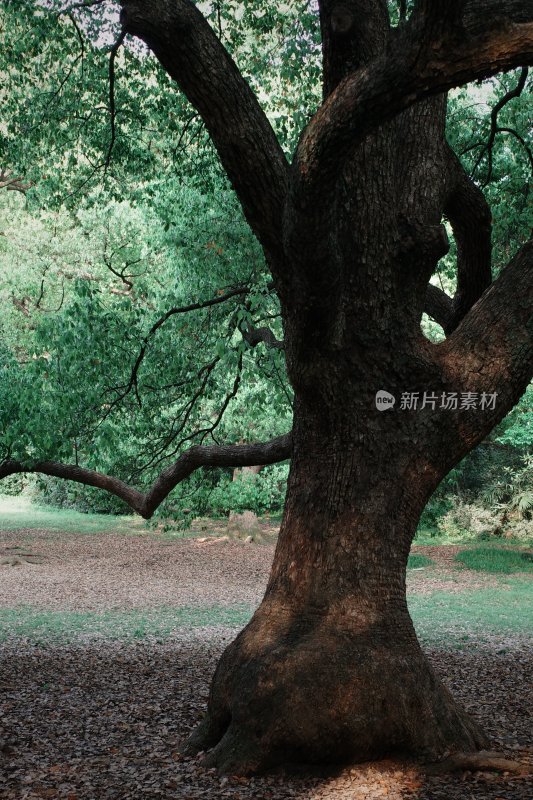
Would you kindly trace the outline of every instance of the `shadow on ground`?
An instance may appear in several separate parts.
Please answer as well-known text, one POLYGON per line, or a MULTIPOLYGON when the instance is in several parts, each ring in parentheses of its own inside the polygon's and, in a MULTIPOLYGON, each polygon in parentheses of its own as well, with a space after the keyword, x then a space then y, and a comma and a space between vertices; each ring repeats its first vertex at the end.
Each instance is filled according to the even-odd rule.
MULTIPOLYGON (((71 645, 39 645, 16 639, 3 643, 0 659, 0 687, 2 700, 0 715, 0 796, 6 800, 61 798, 68 800, 128 800, 222 798, 265 800, 356 798, 481 799, 531 800, 531 784, 528 779, 481 773, 426 777, 411 764, 390 762, 343 769, 336 775, 269 776, 250 779, 227 778, 201 768, 198 760, 182 758, 178 745, 200 718, 207 696, 209 680, 219 654, 235 630, 207 628, 194 632, 184 632, 163 643, 145 641, 127 644, 96 639, 71 645)), ((502 653, 482 649, 469 651, 432 651, 432 661, 454 693, 478 719, 492 738, 492 746, 522 761, 532 755, 527 746, 529 732, 528 699, 532 684, 532 659, 519 650, 502 653)))

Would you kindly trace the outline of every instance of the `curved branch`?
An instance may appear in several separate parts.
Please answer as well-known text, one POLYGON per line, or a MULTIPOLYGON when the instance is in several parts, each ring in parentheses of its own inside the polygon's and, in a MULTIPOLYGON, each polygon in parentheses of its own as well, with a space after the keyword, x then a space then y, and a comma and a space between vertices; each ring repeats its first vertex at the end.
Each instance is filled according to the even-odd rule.
POLYGON ((323 59, 323 97, 327 97, 346 75, 377 57, 384 49, 390 27, 388 8, 385 0, 344 0, 340 3, 335 0, 319 0, 320 21, 323 59))
POLYGON ((452 314, 445 329, 446 335, 452 332, 492 282, 491 261, 492 248, 491 244, 492 220, 490 208, 482 192, 469 177, 458 159, 450 148, 453 181, 451 191, 446 201, 444 212, 451 224, 457 245, 457 290, 453 300, 452 314))
POLYGON ((250 87, 204 17, 190 0, 175 0, 171 3, 164 0, 121 0, 122 10, 121 18, 125 31, 144 40, 202 117, 228 176, 238 196, 250 226, 267 251, 274 254, 280 252, 282 214, 288 179, 288 165, 280 145, 267 118, 250 87))
POLYGON ((533 151, 526 141, 515 129, 507 127, 498 127, 497 133, 505 133, 513 136, 522 146, 525 151, 527 158, 529 162, 529 166, 532 174, 533 174, 533 151))
POLYGON ((272 349, 284 349, 285 346, 284 341, 278 339, 270 328, 265 326, 261 327, 254 327, 250 325, 243 325, 239 328, 244 339, 251 347, 255 347, 262 342, 268 347, 272 349))
POLYGON ((424 307, 424 311, 438 323, 446 333, 449 329, 453 315, 453 300, 441 289, 433 284, 428 284, 424 307))
POLYGON ((496 135, 503 130, 498 124, 498 116, 501 110, 513 99, 520 96, 525 86, 529 71, 527 67, 523 67, 521 71, 519 79, 515 87, 506 93, 496 104, 491 112, 491 123, 489 137, 487 142, 478 157, 471 173, 474 174, 479 166, 484 155, 487 154, 488 160, 487 174, 482 186, 487 186, 490 182, 492 178, 493 162, 493 149, 496 135))
POLYGON ((40 462, 29 464, 11 460, 0 463, 0 480, 10 475, 20 473, 38 473, 73 481, 101 489, 121 499, 144 518, 149 519, 174 488, 200 467, 238 467, 273 464, 290 458, 292 446, 291 434, 287 434, 263 443, 244 445, 233 445, 193 446, 180 455, 177 461, 161 473, 147 493, 143 494, 117 478, 74 465, 68 465, 55 462, 40 462))
POLYGON ((140 397, 138 391, 138 373, 147 351, 148 344, 155 334, 168 320, 172 316, 211 307, 227 301, 233 297, 245 294, 250 291, 249 287, 245 287, 241 286, 231 290, 222 295, 208 300, 190 304, 186 306, 172 308, 168 311, 154 323, 142 341, 140 349, 132 369, 129 381, 125 386, 114 388, 122 390, 118 396, 111 405, 112 408, 121 402, 134 388, 139 405, 141 405, 140 397))
POLYGON ((294 163, 295 201, 301 211, 324 200, 324 192, 329 193, 355 144, 386 121, 391 119, 423 98, 441 94, 453 87, 525 64, 533 64, 533 6, 529 0, 471 0, 466 5, 435 0, 424 4, 426 13, 413 14, 407 23, 390 32, 390 47, 383 56, 344 79, 317 112, 301 138, 294 163))
POLYGON ((522 247, 446 341, 436 347, 441 354, 446 383, 464 391, 497 394, 497 401, 494 408, 461 416, 457 431, 461 447, 468 445, 466 452, 483 439, 492 428, 511 410, 525 390, 533 375, 533 239, 522 247))

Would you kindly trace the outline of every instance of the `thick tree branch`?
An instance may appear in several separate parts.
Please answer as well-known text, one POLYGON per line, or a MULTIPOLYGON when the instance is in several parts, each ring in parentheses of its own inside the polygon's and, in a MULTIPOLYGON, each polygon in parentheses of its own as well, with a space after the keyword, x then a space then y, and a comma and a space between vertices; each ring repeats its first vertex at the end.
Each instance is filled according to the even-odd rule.
POLYGON ((288 178, 288 166, 281 147, 253 92, 199 10, 188 0, 155 0, 120 0, 123 7, 121 18, 125 31, 144 40, 202 117, 210 134, 228 176, 238 196, 250 226, 268 252, 274 254, 280 251, 282 214, 288 178))
POLYGON ((425 300, 424 311, 431 317, 447 332, 449 329, 453 315, 453 300, 441 289, 433 284, 429 284, 426 291, 426 296, 425 300))
POLYGON ((104 174, 108 170, 111 160, 112 153, 116 142, 116 113, 115 90, 115 63, 118 52, 124 41, 126 33, 122 30, 118 37, 114 43, 110 51, 109 64, 109 108, 110 130, 110 139, 106 155, 103 163, 104 169, 104 174))
POLYGON ((30 189, 33 184, 32 182, 28 182, 24 183, 22 176, 13 176, 11 171, 2 168, 0 171, 0 189, 5 188, 9 191, 17 191, 25 194, 28 189, 30 189))
POLYGON ((262 342, 268 347, 272 349, 284 349, 284 342, 278 339, 270 328, 265 326, 260 327, 256 327, 246 324, 239 327, 244 340, 253 348, 262 342))
POLYGON ((450 150, 452 170, 452 187, 443 211, 450 221, 457 244, 457 290, 453 300, 452 314, 445 329, 446 334, 451 333, 492 282, 491 263, 491 243, 492 221, 490 209, 483 193, 468 176, 455 154, 450 150))
POLYGON ((412 15, 409 22, 390 32, 388 51, 369 65, 346 77, 328 98, 311 121, 300 141, 294 165, 295 201, 300 209, 316 204, 333 187, 346 159, 356 143, 383 123, 423 98, 443 93, 452 87, 522 65, 533 63, 533 4, 528 0, 471 0, 467 2, 461 17, 462 3, 445 3, 440 1, 429 4, 435 11, 412 15))
POLYGON ((176 486, 200 467, 237 467, 273 464, 291 458, 291 434, 287 434, 263 443, 244 445, 228 445, 194 446, 185 451, 177 461, 160 474, 147 494, 143 494, 116 478, 74 465, 69 465, 53 462, 39 462, 28 465, 18 461, 4 461, 0 466, 0 480, 10 475, 20 473, 38 473, 73 481, 101 489, 121 499, 144 518, 148 519, 176 486))
POLYGON ((458 432, 461 442, 470 448, 476 444, 511 410, 525 390, 533 374, 533 239, 524 245, 446 341, 439 346, 447 384, 460 390, 498 394, 494 410, 461 415, 458 432))
POLYGON ((390 26, 387 4, 381 0, 319 0, 319 6, 323 61, 323 94, 326 98, 347 75, 375 58, 384 50, 390 26))

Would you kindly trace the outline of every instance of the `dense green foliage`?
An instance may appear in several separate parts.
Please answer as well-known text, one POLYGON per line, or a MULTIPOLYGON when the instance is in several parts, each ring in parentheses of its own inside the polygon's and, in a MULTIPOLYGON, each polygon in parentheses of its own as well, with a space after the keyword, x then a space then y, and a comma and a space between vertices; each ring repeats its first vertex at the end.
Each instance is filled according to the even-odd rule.
MULTIPOLYGON (((114 57, 114 93, 110 98, 110 51, 118 33, 116 7, 110 1, 88 10, 59 14, 65 3, 28 4, 22 0, 8 0, 0 8, 0 102, 0 165, 34 184, 25 194, 0 190, 0 458, 49 459, 80 463, 146 487, 160 470, 192 443, 259 441, 289 430, 292 400, 281 351, 260 344, 252 349, 241 334, 248 324, 267 325, 282 339, 278 308, 260 250, 223 175, 201 120, 142 46, 128 41, 114 57), (227 300, 205 308, 170 314, 151 336, 150 331, 169 311, 227 296, 227 300)), ((299 132, 320 100, 317 17, 304 0, 278 5, 225 0, 209 8, 210 19, 259 96, 288 155, 293 151, 299 132)), ((527 88, 502 109, 491 155, 489 149, 491 107, 519 80, 517 72, 453 93, 449 107, 449 138, 478 182, 484 184, 494 212, 495 266, 504 264, 532 223, 528 186, 530 170, 527 88)), ((497 431, 449 476, 426 511, 420 527, 459 531, 473 505, 494 515, 491 532, 530 524, 533 486, 530 462, 524 461, 533 444, 533 395, 530 390, 497 431)), ((227 514, 229 510, 280 511, 288 467, 284 465, 233 481, 231 471, 218 470, 195 476, 178 488, 159 513, 187 519, 198 513, 227 514)), ((39 496, 61 506, 121 512, 122 504, 84 487, 41 479, 32 485, 39 496)), ((454 243, 437 277, 448 290, 454 286, 454 243)), ((425 320, 426 335, 439 336, 437 325, 425 320)), ((389 4, 396 22, 397 3, 389 4)))

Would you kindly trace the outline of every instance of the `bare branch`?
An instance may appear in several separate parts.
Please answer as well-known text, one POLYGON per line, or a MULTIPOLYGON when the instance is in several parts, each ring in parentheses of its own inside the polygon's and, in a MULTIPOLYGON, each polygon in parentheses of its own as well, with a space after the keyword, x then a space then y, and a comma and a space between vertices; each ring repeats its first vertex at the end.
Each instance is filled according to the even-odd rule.
POLYGON ((87 10, 99 5, 103 5, 108 0, 86 0, 83 2, 77 2, 69 5, 62 9, 57 13, 60 15, 68 15, 74 11, 78 10, 82 11, 87 10))
POLYGON ((270 328, 266 327, 255 327, 249 324, 245 324, 239 327, 244 340, 253 348, 262 342, 268 347, 274 349, 284 349, 284 342, 278 339, 270 328))
POLYGON ((138 390, 138 373, 145 356, 150 341, 158 330, 174 315, 188 313, 193 311, 211 307, 225 302, 235 296, 244 295, 249 291, 249 287, 245 287, 241 286, 231 290, 226 293, 206 301, 201 301, 185 306, 172 308, 168 311, 154 323, 143 340, 133 367, 128 384, 122 387, 116 387, 120 389, 118 397, 114 400, 108 412, 120 402, 134 389, 139 405, 141 405, 141 402, 138 390))
POLYGON ((51 462, 23 463, 19 461, 4 461, 0 466, 0 480, 13 474, 26 473, 38 473, 73 481, 104 490, 122 500, 143 517, 149 519, 174 488, 200 467, 238 467, 273 464, 290 458, 292 449, 291 434, 287 434, 264 443, 245 445, 230 445, 194 446, 182 453, 175 463, 162 472, 151 487, 147 494, 143 494, 117 478, 77 466, 51 462))
POLYGON ((506 134, 512 135, 522 146, 525 151, 527 158, 529 162, 529 167, 533 176, 533 152, 531 148, 523 137, 515 130, 511 128, 507 127, 499 127, 497 133, 506 134))
POLYGON ((23 182, 22 176, 13 176, 10 170, 2 168, 0 171, 0 189, 5 188, 9 191, 17 191, 25 194, 27 190, 31 188, 33 184, 31 181, 26 183, 23 182))
MULTIPOLYGON (((503 130, 498 123, 498 116, 502 109, 513 99, 520 96, 525 86, 528 75, 528 67, 523 67, 521 71, 519 79, 515 87, 506 93, 496 104, 492 110, 491 115, 491 124, 489 136, 487 142, 479 154, 471 174, 475 174, 484 156, 487 155, 488 159, 487 173, 483 183, 484 187, 488 185, 492 179, 493 163, 493 151, 496 135, 503 130)), ((526 147, 529 153, 531 161, 531 151, 526 147)))
POLYGON ((116 139, 116 115, 115 92, 115 62, 118 51, 122 45, 126 35, 125 31, 122 31, 113 45, 110 52, 109 63, 109 107, 110 129, 110 140, 107 153, 103 163, 104 169, 104 175, 109 167, 116 139))

